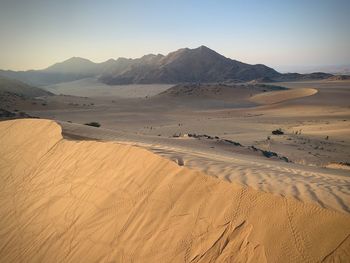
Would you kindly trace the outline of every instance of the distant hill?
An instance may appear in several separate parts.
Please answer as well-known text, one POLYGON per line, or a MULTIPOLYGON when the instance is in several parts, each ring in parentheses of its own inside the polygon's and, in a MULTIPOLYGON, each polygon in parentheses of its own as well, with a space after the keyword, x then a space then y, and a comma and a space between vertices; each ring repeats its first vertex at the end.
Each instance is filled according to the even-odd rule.
POLYGON ((211 99, 230 100, 234 99, 235 100, 239 97, 246 98, 255 94, 270 91, 276 91, 285 90, 288 88, 273 85, 259 84, 234 84, 230 85, 222 84, 180 84, 163 91, 154 97, 161 98, 169 98, 186 99, 184 98, 199 99, 207 98, 211 99))
POLYGON ((350 76, 348 75, 336 75, 332 76, 326 79, 326 80, 333 81, 339 81, 346 80, 350 80, 350 76))
POLYGON ((0 76, 18 80, 34 86, 42 86, 61 83, 66 82, 82 79, 87 77, 90 75, 80 74, 63 73, 57 72, 52 72, 45 70, 36 70, 22 71, 0 70, 0 76))
POLYGON ((255 95, 265 93, 269 91, 277 91, 286 90, 286 88, 278 86, 263 84, 204 84, 182 84, 176 85, 155 96, 151 97, 149 101, 152 103, 163 103, 170 107, 188 107, 192 109, 196 108, 199 109, 229 108, 246 107, 250 107, 256 105, 256 103, 249 100, 255 95))
POLYGON ((53 94, 49 92, 39 88, 28 85, 20 81, 7 78, 3 77, 0 76, 0 94, 9 93, 15 94, 19 96, 30 98, 42 96, 54 95, 53 94))
POLYGON ((42 86, 77 80, 89 77, 94 77, 99 74, 105 71, 106 72, 117 64, 115 60, 111 60, 101 63, 95 63, 89 60, 82 58, 74 57, 65 61, 57 63, 45 69, 41 70, 17 71, 9 71, 0 70, 0 76, 4 76, 9 78, 16 79, 35 86, 42 86))
POLYGON ((180 49, 165 56, 160 54, 150 54, 136 59, 118 58, 117 60, 111 59, 101 63, 95 63, 84 58, 74 57, 62 62, 53 65, 43 70, 17 71, 8 71, 0 70, 0 76, 16 79, 35 86, 39 86, 48 85, 77 80, 89 77, 93 77, 98 78, 101 82, 112 85, 117 84, 152 84, 159 83, 170 84, 189 83, 246 82, 253 81, 257 83, 264 82, 327 79, 334 75, 320 72, 316 73, 306 74, 292 73, 282 74, 273 69, 262 64, 252 65, 248 64, 225 57, 205 46, 201 46, 194 49, 184 48, 180 49))
POLYGON ((267 83, 275 82, 276 81, 268 77, 261 77, 263 78, 258 78, 250 81, 247 83, 252 84, 267 83))
POLYGON ((298 67, 298 71, 304 74, 315 72, 323 72, 332 74, 337 75, 350 75, 350 64, 344 65, 325 65, 313 66, 309 66, 305 65, 305 66, 294 67, 281 67, 282 72, 294 72, 298 67), (295 70, 291 71, 292 68, 295 70))
POLYGON ((316 73, 302 74, 296 73, 292 73, 280 74, 282 75, 278 78, 277 78, 273 80, 282 81, 299 81, 316 80, 320 80, 327 79, 333 76, 332 74, 320 72, 314 72, 316 73))

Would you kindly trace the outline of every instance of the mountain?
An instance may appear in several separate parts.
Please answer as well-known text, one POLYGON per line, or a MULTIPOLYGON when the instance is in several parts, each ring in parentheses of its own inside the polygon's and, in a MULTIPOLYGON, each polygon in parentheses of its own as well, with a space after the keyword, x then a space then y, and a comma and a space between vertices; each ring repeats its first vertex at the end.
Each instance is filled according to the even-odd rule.
POLYGON ((0 70, 0 76, 19 80, 34 86, 44 86, 77 80, 89 77, 94 77, 106 75, 118 75, 123 73, 132 67, 134 68, 138 67, 142 71, 149 65, 153 64, 160 58, 165 57, 162 55, 156 55, 150 54, 137 59, 118 58, 117 60, 111 59, 101 63, 95 63, 87 59, 77 57, 73 57, 67 60, 55 64, 45 69, 41 70, 16 71, 6 70, 0 70))
POLYGON ((144 56, 140 58, 126 60, 125 58, 121 59, 118 59, 119 63, 119 67, 113 72, 105 72, 100 76, 99 80, 104 83, 112 85, 115 84, 121 84, 144 83, 165 83, 167 82, 158 81, 158 79, 153 77, 152 74, 160 65, 160 61, 165 57, 162 55, 158 55, 150 54, 144 56))
POLYGON ((34 86, 42 86, 77 80, 89 77, 93 77, 104 72, 113 72, 108 70, 118 64, 115 60, 109 60, 105 62, 101 63, 95 63, 89 60, 82 58, 77 57, 73 57, 65 61, 57 63, 47 68, 42 70, 17 71, 9 71, 0 70, 0 76, 6 77, 19 80, 34 86))
POLYGON ((57 63, 49 67, 44 71, 48 72, 57 73, 72 74, 91 75, 95 75, 99 68, 99 64, 93 62, 87 59, 77 57, 73 57, 63 62, 57 63))
POLYGON ((20 71, 4 70, 0 70, 0 76, 18 80, 34 86, 44 86, 48 85, 55 84, 77 80, 88 77, 90 75, 82 74, 66 73, 56 72, 52 72, 45 70, 38 70, 20 71))
POLYGON ((264 77, 275 78, 280 77, 280 73, 264 65, 251 65, 227 58, 204 46, 201 46, 195 49, 184 48, 168 54, 167 56, 156 56, 151 60, 141 64, 136 62, 123 72, 119 74, 105 74, 99 79, 108 84, 148 83, 173 83, 196 82, 219 82, 231 80, 242 81, 247 81, 264 77))
POLYGON ((205 46, 201 46, 193 49, 185 48, 172 52, 165 56, 160 54, 157 55, 153 54, 146 55, 140 58, 132 59, 125 58, 111 59, 101 63, 95 63, 84 58, 74 57, 41 70, 19 71, 20 72, 0 70, 0 76, 16 79, 35 86, 39 86, 48 85, 77 80, 89 77, 97 77, 101 82, 112 85, 119 84, 132 84, 137 83, 141 84, 164 83, 174 84, 204 82, 208 83, 219 82, 246 82, 250 81, 261 82, 265 80, 269 80, 269 82, 280 81, 293 81, 302 80, 325 79, 332 77, 334 75, 320 72, 316 73, 306 74, 292 73, 282 74, 273 69, 262 64, 252 65, 228 58, 212 50, 205 46))

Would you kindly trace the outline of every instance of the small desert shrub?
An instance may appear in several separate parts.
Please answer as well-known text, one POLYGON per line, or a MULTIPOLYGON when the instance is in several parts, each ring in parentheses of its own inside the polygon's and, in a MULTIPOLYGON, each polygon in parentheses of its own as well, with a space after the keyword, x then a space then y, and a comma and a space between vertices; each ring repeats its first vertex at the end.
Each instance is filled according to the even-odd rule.
POLYGON ((6 118, 11 117, 11 118, 16 116, 16 114, 12 112, 8 111, 4 109, 1 109, 0 107, 0 117, 4 117, 6 118))
POLYGON ((88 123, 85 123, 84 125, 96 127, 100 127, 102 125, 100 123, 96 122, 92 122, 88 123))
POLYGON ((272 133, 274 135, 283 135, 284 133, 280 127, 279 129, 273 130, 272 133))

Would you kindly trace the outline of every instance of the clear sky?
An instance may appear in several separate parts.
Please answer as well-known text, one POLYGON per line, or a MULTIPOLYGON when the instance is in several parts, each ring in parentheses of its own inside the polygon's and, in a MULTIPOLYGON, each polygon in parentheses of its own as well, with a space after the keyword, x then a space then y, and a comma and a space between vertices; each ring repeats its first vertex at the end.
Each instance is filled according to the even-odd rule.
POLYGON ((228 57, 252 64, 262 63, 280 70, 289 66, 297 68, 303 66, 350 64, 350 0, 202 0, 161 1, 157 0, 113 0, 0 0, 0 68, 18 70, 43 68, 76 55, 97 62, 122 56, 135 58, 150 53, 167 53, 183 47, 193 48, 201 45, 205 45, 228 57))

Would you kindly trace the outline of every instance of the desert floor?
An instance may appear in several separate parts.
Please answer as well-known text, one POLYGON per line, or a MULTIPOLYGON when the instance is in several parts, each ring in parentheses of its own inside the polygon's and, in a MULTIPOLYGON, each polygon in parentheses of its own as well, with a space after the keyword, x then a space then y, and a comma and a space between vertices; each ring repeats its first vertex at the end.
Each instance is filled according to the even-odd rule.
POLYGON ((33 101, 15 100, 12 106, 33 116, 57 121, 61 127, 50 121, 36 120, 1 122, 1 148, 3 157, 0 165, 4 175, 1 190, 3 238, 2 255, 9 260, 18 260, 37 252, 38 259, 61 258, 68 254, 71 261, 88 256, 93 259, 106 261, 117 258, 122 261, 143 260, 152 262, 230 260, 232 255, 244 262, 318 262, 322 260, 349 259, 350 211, 350 81, 323 81, 283 83, 272 83, 290 89, 272 90, 263 86, 233 87, 222 85, 203 85, 198 89, 164 85, 108 86, 97 83, 95 79, 87 79, 44 88, 58 95, 38 98, 33 101), (45 250, 40 237, 32 245, 25 243, 34 240, 29 237, 20 238, 24 233, 42 235, 51 245, 45 250), (29 175, 27 185, 14 178, 23 172, 29 175), (25 227, 14 231, 13 217, 16 213, 18 222, 25 227), (101 123, 99 128, 83 125, 89 122, 101 123), (272 131, 280 128, 285 134, 273 136, 272 131), (125 244, 124 250, 115 244, 125 244), (111 200, 120 200, 115 205, 111 200), (120 220, 113 221, 117 214, 120 220), (82 202, 86 205, 79 210, 82 202))
POLYGON ((321 206, 344 212, 350 214, 350 181, 349 172, 350 152, 350 81, 320 81, 273 83, 273 85, 291 88, 290 90, 268 91, 235 89, 231 95, 220 89, 212 93, 205 90, 186 96, 177 93, 161 94, 172 86, 165 85, 108 86, 98 83, 93 78, 69 83, 46 87, 50 91, 59 94, 65 93, 72 96, 63 95, 45 98, 47 105, 38 109, 29 108, 24 111, 32 115, 59 121, 67 138, 84 139, 112 140, 147 148, 180 164, 228 181, 250 186, 256 189, 285 196, 292 196, 301 201, 314 202, 321 206), (279 156, 266 159, 262 151, 275 152, 279 156), (99 122, 101 127, 97 128, 81 125, 93 121, 99 122), (271 135, 272 131, 279 128, 284 131, 284 135, 271 135), (241 146, 237 146, 233 142, 238 142, 241 146), (188 134, 197 136, 188 137, 188 134))

